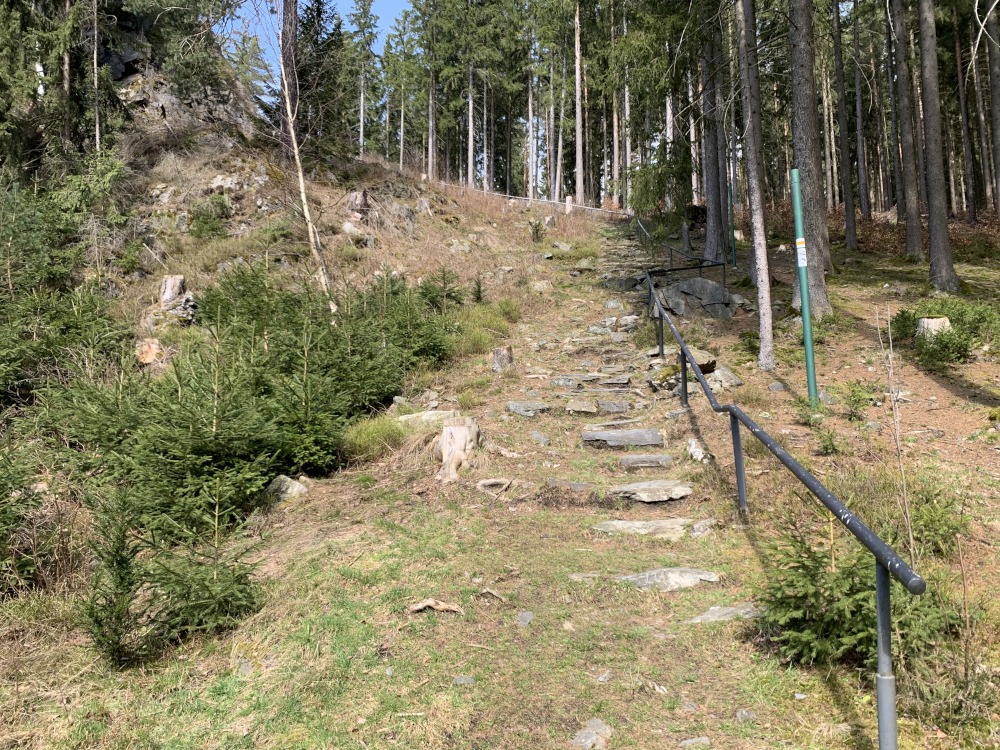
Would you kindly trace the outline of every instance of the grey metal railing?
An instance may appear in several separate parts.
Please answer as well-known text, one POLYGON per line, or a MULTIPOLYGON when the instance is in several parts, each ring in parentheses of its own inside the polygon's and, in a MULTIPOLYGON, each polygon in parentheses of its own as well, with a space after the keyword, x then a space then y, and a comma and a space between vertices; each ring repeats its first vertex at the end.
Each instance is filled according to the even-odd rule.
MULTIPOLYGON (((669 255, 669 267, 648 272, 654 275, 664 275, 680 271, 697 270, 700 278, 706 269, 721 267, 722 271, 722 286, 727 289, 726 277, 728 265, 724 262, 706 260, 692 255, 679 248, 666 244, 669 255), (674 254, 679 255, 691 263, 690 265, 674 266, 674 254)), ((634 222, 636 226, 644 236, 646 242, 653 243, 652 236, 639 218, 634 216, 634 222)))
POLYGON ((647 271, 645 279, 649 292, 650 305, 658 312, 658 349, 660 356, 664 355, 664 322, 669 327, 679 347, 680 395, 682 405, 688 407, 687 368, 689 364, 714 412, 729 413, 733 448, 739 508, 744 515, 748 512, 747 491, 740 428, 741 424, 775 456, 841 523, 876 559, 877 666, 876 685, 879 750, 898 750, 895 678, 892 670, 891 647, 890 575, 895 578, 912 594, 919 595, 926 591, 926 583, 893 549, 854 514, 813 475, 735 404, 720 405, 679 332, 662 305, 651 276, 647 271))

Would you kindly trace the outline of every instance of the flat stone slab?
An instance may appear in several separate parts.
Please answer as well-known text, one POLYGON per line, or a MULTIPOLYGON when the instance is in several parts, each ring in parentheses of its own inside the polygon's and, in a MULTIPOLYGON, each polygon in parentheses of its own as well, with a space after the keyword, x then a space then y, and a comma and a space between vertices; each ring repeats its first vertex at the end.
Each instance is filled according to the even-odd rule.
POLYGON ((629 455, 621 457, 620 462, 621 466, 627 471, 648 468, 666 468, 671 466, 673 462, 672 456, 665 454, 641 454, 637 455, 629 455))
POLYGON ((539 431, 534 430, 529 433, 530 438, 543 447, 549 446, 551 442, 549 438, 539 431))
POLYGON ((445 420, 461 416, 460 411, 454 410, 431 410, 412 414, 399 416, 396 420, 404 424, 413 425, 428 426, 442 424, 445 420))
POLYGON ((558 376, 549 381, 553 386, 560 387, 564 387, 576 389, 581 388, 582 386, 581 382, 576 378, 568 376, 558 376))
POLYGON ((576 733, 571 741, 572 746, 581 750, 604 750, 607 746, 607 742, 610 738, 612 734, 612 729, 603 720, 596 718, 592 718, 576 733))
POLYGON ((608 490, 608 494, 635 501, 646 503, 655 503, 681 499, 693 493, 693 489, 688 485, 676 480, 665 479, 667 480, 654 480, 610 487, 608 490))
POLYGON ((696 586, 703 582, 719 582, 719 575, 710 571, 688 568, 661 568, 629 575, 619 576, 618 580, 641 589, 655 589, 665 593, 696 586))
POLYGON ((746 602, 727 607, 713 606, 700 615, 685 621, 685 624, 693 624, 723 622, 738 619, 751 619, 760 617, 763 613, 753 602, 746 602))
POLYGON ((617 375, 612 377, 604 379, 599 382, 599 385, 608 386, 628 386, 631 382, 631 378, 627 375, 617 375))
POLYGON ((654 429, 641 429, 639 430, 608 430, 586 431, 582 432, 582 438, 585 443, 589 443, 599 447, 620 447, 663 446, 663 438, 659 431, 654 429))
POLYGON ((572 399, 566 405, 566 411, 570 413, 579 413, 594 414, 598 413, 598 406, 593 401, 582 399, 572 399))
POLYGON ((685 535, 687 526, 692 523, 692 519, 682 518, 640 521, 612 520, 600 523, 592 527, 593 530, 613 535, 618 534, 631 534, 643 536, 650 536, 655 538, 676 541, 685 535))
POLYGON ((627 413, 631 408, 631 404, 627 402, 598 399, 597 404, 598 408, 602 414, 616 414, 627 413))
POLYGON ((540 413, 547 411, 550 407, 542 401, 511 401, 507 403, 507 410, 515 414, 526 417, 532 417, 536 416, 540 413))

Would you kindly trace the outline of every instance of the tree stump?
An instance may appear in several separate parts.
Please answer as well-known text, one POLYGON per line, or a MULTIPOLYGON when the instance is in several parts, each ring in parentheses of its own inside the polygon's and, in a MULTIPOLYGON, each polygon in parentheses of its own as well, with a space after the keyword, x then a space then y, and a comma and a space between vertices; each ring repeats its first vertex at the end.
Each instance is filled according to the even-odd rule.
POLYGON ((185 278, 181 275, 171 275, 162 277, 160 286, 159 301, 161 306, 167 306, 182 296, 185 292, 185 278))
POLYGON ((468 417, 458 417, 445 420, 440 438, 434 450, 434 457, 442 462, 442 467, 435 477, 446 484, 457 481, 459 469, 468 462, 474 450, 483 443, 483 438, 475 419, 468 417))
POLYGON ((492 368, 493 372, 501 372, 513 367, 514 363, 513 349, 509 346, 495 348, 492 353, 492 368))

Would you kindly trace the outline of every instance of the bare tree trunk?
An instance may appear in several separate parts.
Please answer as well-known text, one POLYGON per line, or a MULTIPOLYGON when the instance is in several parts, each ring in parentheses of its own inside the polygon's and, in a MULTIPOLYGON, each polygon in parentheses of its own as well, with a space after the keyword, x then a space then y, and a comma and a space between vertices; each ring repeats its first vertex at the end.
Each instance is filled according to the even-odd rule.
POLYGON ((716 145, 718 150, 719 194, 721 222, 720 227, 722 256, 718 259, 724 261, 730 237, 729 218, 729 191, 727 145, 725 126, 725 97, 723 73, 726 68, 724 64, 725 51, 723 47, 721 30, 716 26, 713 42, 716 60, 716 64, 714 72, 715 80, 716 145))
POLYGON ((722 261, 724 252, 724 243, 722 213, 719 162, 716 80, 717 51, 713 39, 704 41, 701 63, 703 110, 702 142, 703 146, 703 177, 707 218, 704 259, 710 261, 722 261))
POLYGON ((986 42, 988 53, 989 82, 993 163, 994 169, 993 177, 994 197, 994 208, 1000 216, 1000 30, 998 26, 995 9, 990 5, 990 10, 986 19, 986 42))
POLYGON ((100 154, 101 148, 101 131, 99 97, 99 80, 98 55, 100 39, 98 21, 98 0, 93 0, 93 53, 92 60, 93 88, 94 100, 93 105, 94 115, 95 151, 100 154))
POLYGON ((475 188, 475 166, 474 99, 473 68, 471 62, 467 66, 468 76, 468 117, 467 150, 467 183, 470 188, 475 188))
POLYGON ((533 201, 535 197, 536 174, 535 173, 535 142, 534 119, 534 105, 533 98, 534 78, 533 73, 529 66, 528 81, 528 103, 526 157, 527 159, 527 186, 526 195, 529 201, 533 201))
POLYGON ((703 192, 700 188, 700 180, 701 168, 695 116, 695 102, 691 72, 689 70, 687 81, 688 90, 689 132, 689 139, 692 167, 691 173, 693 201, 697 202, 699 197, 703 197, 703 192))
POLYGON ((894 56, 896 67, 900 143, 902 148, 902 159, 905 208, 906 240, 906 255, 912 259, 922 261, 925 257, 922 242, 922 230, 920 214, 917 160, 912 123, 913 119, 910 99, 911 81, 908 63, 907 41, 902 0, 891 0, 892 24, 894 35, 894 56))
POLYGON ((968 224, 977 224, 975 188, 974 184, 975 166, 973 157, 964 77, 962 48, 960 38, 957 11, 953 5, 952 14, 955 42, 955 55, 959 100, 964 167, 964 180, 966 213, 968 224))
POLYGON ((851 177, 851 159, 848 130, 846 91, 841 39, 840 6, 838 0, 832 0, 833 22, 833 46, 835 61, 835 75, 837 95, 837 122, 839 130, 839 142, 840 150, 839 157, 841 190, 845 213, 845 242, 848 250, 857 250, 856 221, 853 188, 851 177))
POLYGON ((359 153, 362 157, 365 152, 365 135, 366 85, 364 69, 363 63, 360 75, 359 119, 359 153))
POLYGON ((863 125, 863 97, 860 50, 858 26, 858 0, 854 0, 853 35, 854 68, 855 90, 856 140, 857 163, 860 207, 863 221, 871 222, 872 216, 865 153, 865 143, 863 125))
POLYGON ((556 161, 556 169, 554 195, 554 200, 558 202, 561 201, 563 184, 564 138, 565 107, 566 91, 566 85, 565 56, 562 61, 562 73, 560 107, 558 130, 558 141, 556 161))
POLYGON ((759 92, 756 52, 757 45, 754 0, 736 0, 736 15, 738 35, 738 53, 741 78, 743 117, 746 128, 744 143, 748 167, 746 171, 750 210, 754 279, 757 289, 760 345, 758 363, 759 369, 767 371, 774 369, 773 333, 771 316, 770 277, 767 254, 763 207, 763 195, 759 169, 754 166, 763 163, 763 155, 759 149, 762 141, 762 132, 759 93, 755 99, 754 92, 759 92))
POLYGON ((575 44, 575 91, 576 139, 575 148, 576 152, 575 165, 575 200, 577 205, 584 205, 584 185, 583 122, 582 68, 580 9, 580 2, 577 0, 575 7, 574 38, 575 44))
POLYGON ((834 151, 832 145, 832 129, 829 124, 831 120, 827 77, 824 69, 821 95, 823 110, 823 116, 824 132, 823 145, 826 187, 826 196, 827 212, 832 213, 835 208, 834 204, 835 196, 833 170, 834 158, 834 151))
POLYGON ((927 181, 924 132, 923 119, 920 73, 920 57, 912 30, 909 36, 911 48, 911 58, 916 64, 911 70, 912 79, 913 125, 916 141, 916 161, 918 169, 918 180, 919 202, 922 210, 926 210, 927 204, 927 181))
POLYGON ((402 172, 404 166, 405 132, 405 90, 401 90, 400 95, 400 120, 399 143, 399 167, 402 172))
MULTIPOLYGON (((62 70, 63 104, 64 108, 62 130, 62 138, 65 144, 69 144, 71 140, 72 121, 71 98, 71 61, 70 46, 67 44, 62 56, 62 70)), ((68 22, 72 13, 72 0, 65 0, 64 7, 65 21, 68 22)))
POLYGON ((831 156, 830 162, 832 171, 832 188, 833 200, 832 204, 835 208, 840 206, 842 202, 841 189, 841 181, 839 173, 839 160, 837 154, 837 140, 835 119, 836 115, 836 107, 833 103, 829 77, 826 70, 824 70, 824 82, 827 92, 827 97, 831 101, 828 118, 827 131, 831 156))
POLYGON ((549 67, 549 105, 547 109, 546 132, 546 162, 547 196, 549 200, 554 200, 555 189, 554 184, 555 124, 555 98, 554 75, 554 63, 550 58, 549 67))
POLYGON ((483 164, 483 175, 482 179, 483 189, 486 192, 492 192, 492 185, 490 181, 490 164, 491 154, 488 133, 488 112, 487 85, 484 78, 483 85, 483 107, 482 126, 483 150, 484 157, 483 164))
POLYGON ((815 56, 811 0, 789 0, 792 83, 792 127, 795 165, 799 170, 802 192, 805 236, 809 260, 808 267, 808 280, 812 314, 819 320, 832 313, 825 283, 825 271, 831 267, 828 232, 822 197, 820 159, 820 133, 816 103, 815 56))
MULTIPOLYGON (((296 69, 285 67, 289 59, 284 55, 280 55, 280 72, 282 99, 287 126, 287 133, 295 166, 300 198, 300 205, 306 225, 311 254, 316 265, 318 280, 322 291, 327 298, 331 313, 335 314, 338 309, 332 295, 332 287, 328 270, 324 259, 318 230, 313 221, 307 193, 296 128, 297 111, 292 102, 292 91, 297 89, 297 78, 296 69)), ((289 27, 284 18, 279 33, 279 48, 285 49, 284 33, 289 27)), ((286 1, 283 10, 288 10, 290 5, 294 6, 294 1, 290 3, 286 1)))
MULTIPOLYGON (((894 86, 894 73, 895 67, 893 44, 889 18, 886 14, 886 67, 887 85, 890 102, 891 126, 891 148, 893 164, 893 169, 897 223, 901 224, 905 221, 904 192, 903 177, 900 160, 900 135, 899 124, 900 120, 896 100, 896 86, 894 86)), ((912 146, 912 130, 911 132, 911 148, 912 146)))
POLYGON ((437 154, 436 129, 436 77, 434 68, 432 63, 429 78, 428 120, 427 159, 428 165, 427 170, 429 180, 433 181, 437 179, 437 167, 436 158, 437 154))
POLYGON ((954 270, 947 226, 947 211, 944 192, 944 169, 942 149, 942 124, 939 89, 936 33, 933 0, 919 0, 921 69, 928 194, 928 219, 930 246, 930 279, 936 289, 955 293, 959 292, 959 280, 954 270))
POLYGON ((984 105, 978 70, 978 57, 977 50, 973 49, 971 55, 972 59, 973 85, 976 95, 977 120, 981 159, 981 169, 986 198, 986 206, 995 208, 993 182, 993 173, 988 142, 984 105))

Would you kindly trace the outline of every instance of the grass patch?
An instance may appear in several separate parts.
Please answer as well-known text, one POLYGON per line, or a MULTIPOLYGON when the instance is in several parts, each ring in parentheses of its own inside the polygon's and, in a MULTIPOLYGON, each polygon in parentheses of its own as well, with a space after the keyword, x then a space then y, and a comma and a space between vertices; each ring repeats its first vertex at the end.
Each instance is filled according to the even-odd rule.
POLYGON ((393 415, 380 415, 373 418, 361 420, 349 426, 343 433, 343 453, 350 462, 361 462, 375 460, 400 447, 408 433, 405 428, 393 415))

